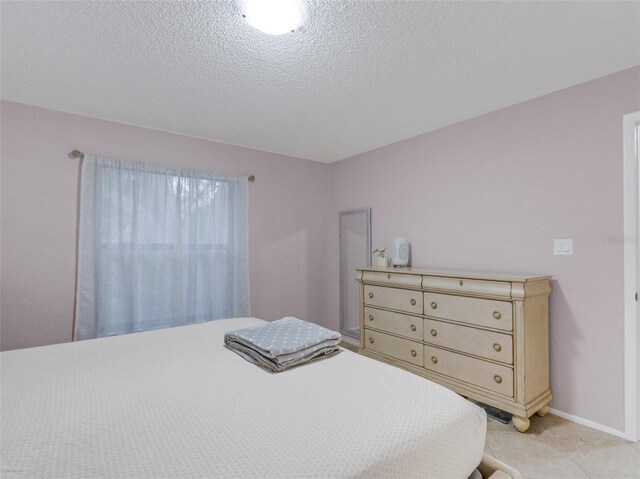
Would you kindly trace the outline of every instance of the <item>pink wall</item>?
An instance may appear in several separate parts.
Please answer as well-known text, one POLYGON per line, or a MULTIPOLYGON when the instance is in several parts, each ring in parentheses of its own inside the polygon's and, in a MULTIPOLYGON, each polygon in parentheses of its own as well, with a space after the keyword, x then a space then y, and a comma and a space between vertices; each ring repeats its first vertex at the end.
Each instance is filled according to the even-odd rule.
POLYGON ((76 228, 79 162, 66 157, 71 149, 162 164, 170 164, 240 174, 255 174, 258 180, 250 186, 250 278, 252 314, 265 319, 294 315, 317 322, 325 322, 324 262, 318 252, 324 249, 326 225, 327 165, 239 147, 7 102, 1 102, 1 283, 1 336, 0 349, 4 350, 71 341, 74 304, 76 228))
MULTIPOLYGON (((550 315, 552 407, 619 430, 624 429, 623 376, 623 245, 604 241, 604 236, 623 235, 622 165, 622 114, 640 110, 640 67, 590 82, 347 159, 330 165, 328 231, 329 257, 337 258, 337 220, 339 210, 372 207, 373 247, 389 246, 393 237, 402 235, 411 241, 414 266, 437 269, 539 273, 554 275, 550 315), (574 238, 574 256, 553 256, 553 238, 574 238)), ((333 261, 328 272, 328 316, 334 329, 338 324, 338 264, 333 261)))

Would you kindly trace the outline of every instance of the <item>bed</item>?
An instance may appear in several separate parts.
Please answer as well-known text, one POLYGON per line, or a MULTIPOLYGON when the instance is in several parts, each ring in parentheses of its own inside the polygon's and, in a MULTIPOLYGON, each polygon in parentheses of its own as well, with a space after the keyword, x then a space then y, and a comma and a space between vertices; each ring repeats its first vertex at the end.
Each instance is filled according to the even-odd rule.
MULTIPOLYGON (((1 472, 3 478, 42 477, 86 478, 95 477, 222 477, 263 478, 384 477, 467 478, 482 460, 487 420, 484 411, 443 387, 405 371, 347 351, 321 361, 276 374, 266 372, 222 346, 225 331, 264 324, 257 318, 237 318, 167 329, 1 353, 1 472)), ((501 466, 485 456, 481 469, 485 478, 501 466)))

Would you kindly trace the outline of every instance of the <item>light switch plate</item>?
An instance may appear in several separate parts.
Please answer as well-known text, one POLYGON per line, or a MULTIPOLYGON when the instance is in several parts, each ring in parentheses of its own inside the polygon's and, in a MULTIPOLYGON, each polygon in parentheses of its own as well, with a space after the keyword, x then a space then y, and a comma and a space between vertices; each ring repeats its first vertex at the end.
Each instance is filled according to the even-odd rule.
POLYGON ((572 239, 554 239, 554 255, 573 255, 573 243, 572 239))

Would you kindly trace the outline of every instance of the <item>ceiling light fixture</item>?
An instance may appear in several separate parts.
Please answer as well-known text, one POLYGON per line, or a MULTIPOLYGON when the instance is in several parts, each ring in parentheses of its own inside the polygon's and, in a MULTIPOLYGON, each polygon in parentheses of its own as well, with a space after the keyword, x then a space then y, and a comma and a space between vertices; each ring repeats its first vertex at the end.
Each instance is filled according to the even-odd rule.
POLYGON ((243 16, 251 26, 261 31, 271 35, 280 35, 294 31, 303 24, 306 14, 306 9, 302 0, 242 0, 243 16))

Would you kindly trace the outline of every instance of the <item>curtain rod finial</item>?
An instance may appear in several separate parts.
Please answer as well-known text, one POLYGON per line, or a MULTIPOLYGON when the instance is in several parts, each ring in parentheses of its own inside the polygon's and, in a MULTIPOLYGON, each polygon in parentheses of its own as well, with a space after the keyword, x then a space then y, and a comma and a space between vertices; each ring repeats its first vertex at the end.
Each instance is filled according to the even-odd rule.
POLYGON ((81 151, 77 150, 72 150, 69 154, 68 156, 71 158, 84 158, 84 154, 81 151))
POLYGON ((256 179, 254 175, 251 175, 248 177, 248 181, 252 183, 254 183, 256 179))

